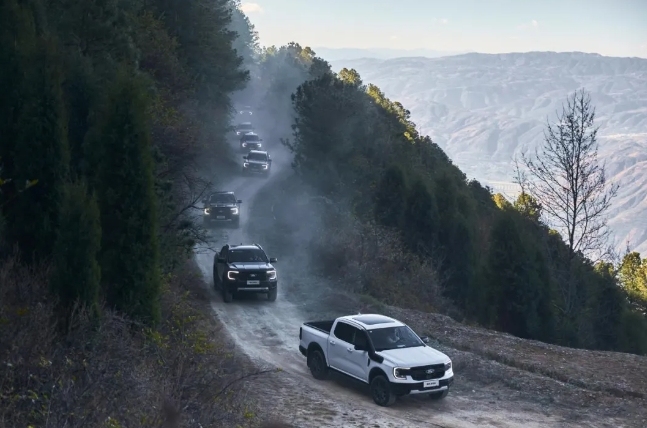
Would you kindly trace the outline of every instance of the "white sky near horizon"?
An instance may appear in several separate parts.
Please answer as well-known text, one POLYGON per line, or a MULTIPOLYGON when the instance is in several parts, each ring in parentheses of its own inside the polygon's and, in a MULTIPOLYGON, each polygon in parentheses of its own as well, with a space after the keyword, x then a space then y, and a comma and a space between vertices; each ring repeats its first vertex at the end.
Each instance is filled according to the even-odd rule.
POLYGON ((437 0, 323 0, 256 0, 252 2, 243 2, 241 8, 248 16, 258 31, 262 45, 284 45, 292 40, 309 47, 349 48, 429 49, 443 51, 467 51, 487 53, 538 51, 577 51, 597 53, 610 56, 634 56, 647 58, 647 0, 437 0))

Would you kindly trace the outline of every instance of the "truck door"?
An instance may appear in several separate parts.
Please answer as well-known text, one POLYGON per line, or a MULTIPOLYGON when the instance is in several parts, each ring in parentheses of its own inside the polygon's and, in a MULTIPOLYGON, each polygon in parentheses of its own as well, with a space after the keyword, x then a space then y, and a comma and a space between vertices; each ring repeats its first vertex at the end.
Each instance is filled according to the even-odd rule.
POLYGON ((350 375, 349 368, 350 367, 346 359, 348 353, 347 348, 353 346, 352 343, 354 334, 353 327, 349 324, 339 320, 336 324, 332 333, 329 337, 328 350, 329 365, 334 368, 342 372, 350 375))
POLYGON ((346 374, 361 380, 366 381, 366 373, 368 358, 366 351, 356 351, 354 348, 355 342, 363 337, 365 342, 365 333, 361 330, 353 326, 342 321, 337 323, 333 333, 334 337, 329 337, 328 354, 330 359, 329 364, 336 369, 346 374))

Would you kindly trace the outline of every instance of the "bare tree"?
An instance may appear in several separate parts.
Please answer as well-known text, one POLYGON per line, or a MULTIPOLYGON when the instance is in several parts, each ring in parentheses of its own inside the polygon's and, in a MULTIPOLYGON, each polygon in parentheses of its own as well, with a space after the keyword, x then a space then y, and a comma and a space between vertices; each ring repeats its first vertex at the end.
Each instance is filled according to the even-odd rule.
POLYGON ((582 89, 569 97, 556 123, 552 124, 548 123, 544 136, 544 143, 535 149, 534 156, 529 157, 524 153, 521 158, 528 172, 527 178, 518 174, 519 185, 539 202, 549 223, 563 235, 568 245, 571 259, 578 251, 587 256, 605 257, 608 252, 607 246, 610 232, 607 226, 607 212, 618 190, 618 184, 607 184, 604 162, 599 162, 597 137, 598 127, 594 126, 595 109, 591 104, 590 96, 582 89))

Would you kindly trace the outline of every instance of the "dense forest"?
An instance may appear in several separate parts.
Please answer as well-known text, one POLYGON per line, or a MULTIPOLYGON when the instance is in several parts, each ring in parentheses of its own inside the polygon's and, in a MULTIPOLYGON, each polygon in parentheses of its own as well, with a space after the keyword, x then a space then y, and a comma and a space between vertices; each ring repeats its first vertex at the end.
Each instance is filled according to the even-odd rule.
POLYGON ((512 202, 467 178, 429 138, 419 134, 402 104, 391 101, 374 85, 364 85, 355 70, 334 71, 310 49, 296 44, 261 49, 254 28, 234 0, 85 1, 3 0, 0 13, 0 272, 0 354, 5 380, 0 386, 0 426, 122 426, 159 426, 165 396, 189 404, 183 410, 205 426, 238 424, 242 414, 214 401, 227 370, 212 369, 230 357, 210 338, 211 319, 201 315, 191 285, 202 281, 187 263, 205 232, 192 221, 195 203, 230 169, 234 158, 226 144, 234 96, 257 99, 261 117, 271 117, 277 134, 292 126, 295 135, 284 141, 294 155, 294 170, 312 192, 325 196, 346 209, 326 212, 330 233, 320 236, 314 251, 319 264, 331 260, 333 248, 358 248, 368 234, 387 250, 366 257, 363 251, 334 264, 360 265, 362 291, 391 303, 452 313, 472 322, 525 337, 574 346, 647 353, 646 261, 629 252, 620 265, 594 263, 582 256, 569 258, 562 238, 541 222, 540 208, 528 195, 512 202), (433 287, 442 293, 432 300, 433 287))
POLYGON ((465 176, 435 143, 418 133, 408 111, 400 103, 389 100, 375 85, 365 85, 355 70, 342 69, 339 73, 328 71, 298 87, 292 98, 296 116, 293 126, 293 138, 284 142, 294 154, 294 167, 300 178, 319 194, 335 201, 335 208, 328 213, 327 231, 315 244, 319 250, 315 258, 324 270, 358 278, 361 283, 359 290, 392 304, 444 312, 466 322, 472 322, 521 337, 570 346, 604 350, 615 350, 643 354, 647 353, 647 261, 634 252, 628 252, 617 265, 603 261, 595 263, 580 252, 571 251, 562 237, 542 221, 542 205, 527 192, 512 202, 465 176), (338 248, 362 250, 347 252, 339 258, 338 248), (338 210, 340 203, 348 209, 338 210))
POLYGON ((3 0, 0 7, 0 180, 0 357, 3 381, 0 386, 0 426, 160 426, 162 418, 172 419, 178 402, 191 403, 182 413, 208 427, 218 420, 223 426, 244 425, 249 417, 219 392, 230 375, 220 366, 231 363, 230 353, 213 340, 214 323, 196 289, 202 289, 202 278, 187 263, 204 232, 194 224, 192 207, 213 182, 214 170, 227 170, 232 160, 225 139, 232 113, 232 95, 246 87, 257 48, 255 32, 235 1, 135 1, 3 0))

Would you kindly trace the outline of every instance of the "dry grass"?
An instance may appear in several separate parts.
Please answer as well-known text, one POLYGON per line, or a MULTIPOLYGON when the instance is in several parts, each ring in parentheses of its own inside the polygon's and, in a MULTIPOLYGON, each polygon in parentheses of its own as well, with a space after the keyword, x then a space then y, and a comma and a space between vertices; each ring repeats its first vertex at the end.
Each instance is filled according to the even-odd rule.
POLYGON ((245 391, 236 380, 245 375, 253 375, 255 369, 232 352, 210 313, 208 299, 202 291, 202 279, 191 264, 166 279, 162 302, 163 320, 154 330, 134 323, 118 313, 105 310, 99 323, 82 310, 75 311, 72 329, 63 332, 56 321, 55 304, 48 294, 47 285, 48 270, 45 266, 35 269, 24 269, 14 258, 0 265, 0 428, 27 427, 223 427, 259 426, 259 411, 244 397, 245 391))

